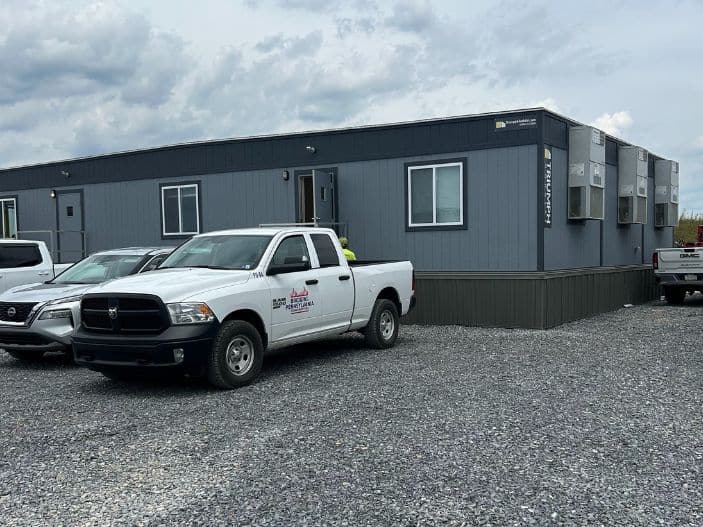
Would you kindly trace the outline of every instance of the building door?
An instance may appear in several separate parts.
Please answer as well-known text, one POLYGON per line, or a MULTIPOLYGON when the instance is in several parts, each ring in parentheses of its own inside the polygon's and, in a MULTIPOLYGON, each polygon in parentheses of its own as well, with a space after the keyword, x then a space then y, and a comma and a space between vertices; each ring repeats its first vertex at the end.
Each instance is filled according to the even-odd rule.
POLYGON ((57 216, 57 256, 56 260, 60 263, 76 262, 85 256, 84 237, 83 204, 83 195, 82 191, 59 191, 56 198, 57 216))
POLYGON ((336 207, 335 198, 336 176, 336 170, 330 169, 314 169, 313 174, 314 202, 316 221, 324 225, 331 224, 336 222, 336 207))
POLYGON ((298 198, 297 221, 303 223, 314 223, 323 226, 329 226, 337 221, 336 186, 336 168, 313 169, 314 170, 296 173, 298 198))

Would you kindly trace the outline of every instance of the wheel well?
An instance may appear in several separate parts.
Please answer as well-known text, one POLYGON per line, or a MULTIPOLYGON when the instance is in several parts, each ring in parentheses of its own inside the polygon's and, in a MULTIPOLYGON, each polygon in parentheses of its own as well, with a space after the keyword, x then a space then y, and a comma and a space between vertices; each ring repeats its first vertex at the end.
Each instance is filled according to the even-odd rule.
POLYGON ((264 324, 262 319, 254 310, 242 309, 231 313, 222 321, 224 322, 232 320, 242 320, 250 323, 257 329, 261 337, 264 349, 267 347, 268 339, 264 324))
POLYGON ((402 313, 402 305, 398 294, 396 290, 392 287, 385 287, 378 295, 377 299, 387 299, 393 302, 396 306, 399 314, 402 313))

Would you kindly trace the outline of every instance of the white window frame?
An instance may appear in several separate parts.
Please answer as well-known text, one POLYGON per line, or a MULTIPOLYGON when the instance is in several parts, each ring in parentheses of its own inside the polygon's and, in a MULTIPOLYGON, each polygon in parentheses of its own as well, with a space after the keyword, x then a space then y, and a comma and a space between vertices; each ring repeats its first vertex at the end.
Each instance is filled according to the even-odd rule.
POLYGON ((199 195, 199 186, 196 182, 192 184, 175 185, 161 186, 161 203, 162 225, 162 232, 163 236, 183 236, 199 234, 201 229, 200 222, 199 195), (196 224, 197 230, 194 232, 184 232, 183 230, 181 196, 182 189, 186 189, 187 188, 195 188, 196 206, 196 224), (178 193, 178 232, 166 232, 165 203, 165 192, 171 189, 177 189, 178 193))
MULTIPOLYGON (((0 239, 12 239, 7 237, 4 235, 12 233, 4 233, 5 227, 2 223, 3 219, 2 212, 5 202, 13 202, 14 208, 13 206, 14 222, 16 231, 18 226, 17 221, 17 199, 14 197, 0 197, 0 239)), ((18 235, 18 231, 15 234, 16 238, 18 235)))
POLYGON ((408 203, 408 227, 433 227, 456 226, 463 226, 464 222, 464 176, 463 171, 464 167, 462 162, 450 162, 446 163, 408 166, 407 183, 408 193, 407 197, 408 203), (459 172, 460 217, 458 222, 437 222, 436 181, 436 169, 450 166, 459 166, 459 172), (412 223, 412 180, 411 175, 413 170, 427 169, 432 168, 432 191, 433 219, 432 223, 412 223))

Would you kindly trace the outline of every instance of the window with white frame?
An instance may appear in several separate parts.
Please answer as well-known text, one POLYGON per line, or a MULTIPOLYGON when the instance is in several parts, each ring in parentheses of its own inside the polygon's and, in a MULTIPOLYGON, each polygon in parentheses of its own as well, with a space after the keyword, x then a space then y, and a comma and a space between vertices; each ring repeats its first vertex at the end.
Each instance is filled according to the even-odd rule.
POLYGON ((462 226, 464 221, 463 200, 463 163, 458 162, 451 163, 413 166, 408 167, 408 227, 453 226, 462 226))
POLYGON ((198 234, 200 230, 199 197, 199 188, 198 184, 185 184, 181 185, 161 186, 161 204, 163 236, 177 236, 198 234))
POLYGON ((0 198, 0 238, 17 238, 17 223, 16 202, 16 198, 0 198))

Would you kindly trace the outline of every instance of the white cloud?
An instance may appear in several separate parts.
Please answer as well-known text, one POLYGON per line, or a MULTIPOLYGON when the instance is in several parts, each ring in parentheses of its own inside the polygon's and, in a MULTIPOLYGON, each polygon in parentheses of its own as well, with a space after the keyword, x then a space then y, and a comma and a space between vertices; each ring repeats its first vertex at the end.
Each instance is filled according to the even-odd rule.
POLYGON ((619 111, 611 114, 604 113, 593 121, 592 125, 610 135, 620 137, 624 131, 631 127, 633 120, 628 111, 619 111))

